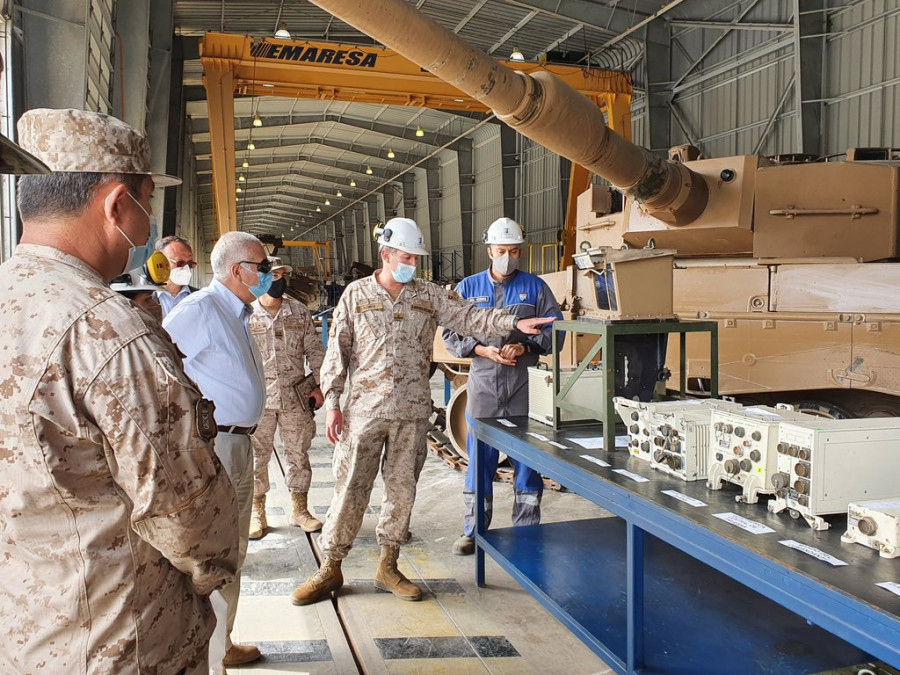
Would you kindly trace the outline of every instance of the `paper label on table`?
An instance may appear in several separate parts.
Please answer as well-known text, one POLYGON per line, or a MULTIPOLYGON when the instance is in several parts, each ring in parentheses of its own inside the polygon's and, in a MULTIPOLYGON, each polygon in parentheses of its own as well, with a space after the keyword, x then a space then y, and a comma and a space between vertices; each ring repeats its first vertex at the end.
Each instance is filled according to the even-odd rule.
POLYGON ((586 454, 582 454, 581 458, 598 465, 602 467, 609 467, 612 466, 608 463, 595 457, 586 454))
POLYGON ((845 566, 849 564, 816 548, 793 540, 783 540, 778 543, 802 552, 815 558, 828 563, 833 566, 845 566))
POLYGON ((713 516, 738 527, 753 534, 762 534, 775 532, 775 530, 767 526, 743 517, 733 512, 713 514, 713 516))
POLYGON ((682 502, 695 507, 702 507, 707 506, 707 504, 697 499, 688 496, 675 490, 662 490, 661 492, 682 502))
POLYGON ((889 582, 882 582, 874 584, 879 587, 883 588, 896 595, 900 596, 900 583, 888 581, 889 582))
POLYGON ((513 423, 508 420, 502 418, 498 418, 498 422, 503 425, 507 427, 516 427, 516 424, 513 423))
MULTIPOLYGON (((586 438, 569 438, 567 439, 581 446, 586 449, 604 449, 604 441, 603 437, 588 437, 586 438)), ((615 442, 616 446, 621 446, 626 447, 630 440, 629 436, 615 436, 615 442)))
POLYGON ((632 472, 628 471, 624 469, 615 469, 614 472, 624 476, 633 480, 637 482, 649 482, 649 479, 632 472))
POLYGON ((531 436, 542 442, 548 442, 549 440, 547 437, 535 432, 527 432, 527 435, 531 436))
POLYGON ((568 446, 565 445, 561 443, 559 443, 555 441, 548 441, 550 445, 551 445, 560 449, 568 449, 568 446))

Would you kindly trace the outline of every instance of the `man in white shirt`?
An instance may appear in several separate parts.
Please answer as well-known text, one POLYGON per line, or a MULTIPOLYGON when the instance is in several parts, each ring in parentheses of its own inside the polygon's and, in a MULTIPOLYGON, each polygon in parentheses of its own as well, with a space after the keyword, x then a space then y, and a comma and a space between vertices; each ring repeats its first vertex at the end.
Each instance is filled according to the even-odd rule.
POLYGON ((235 581, 221 590, 228 612, 217 611, 218 628, 225 627, 223 646, 213 638, 210 643, 210 665, 215 668, 220 649, 224 648, 224 666, 253 662, 260 657, 260 653, 256 646, 233 644, 230 638, 239 599, 241 569, 247 550, 254 482, 254 463, 250 438, 263 413, 266 397, 266 389, 262 358, 248 330, 247 322, 253 311, 250 304, 268 290, 272 280, 271 264, 259 239, 246 232, 227 232, 218 240, 211 254, 211 262, 215 278, 209 286, 189 295, 165 317, 163 324, 184 356, 185 372, 199 385, 202 393, 214 402, 218 431, 215 443, 215 451, 230 477, 236 491, 239 514, 239 560, 235 581))
POLYGON ((170 262, 170 273, 168 282, 154 294, 161 308, 163 318, 180 302, 197 289, 190 285, 193 278, 193 270, 197 267, 190 244, 184 239, 176 235, 170 235, 157 241, 155 245, 156 250, 162 252, 170 262))

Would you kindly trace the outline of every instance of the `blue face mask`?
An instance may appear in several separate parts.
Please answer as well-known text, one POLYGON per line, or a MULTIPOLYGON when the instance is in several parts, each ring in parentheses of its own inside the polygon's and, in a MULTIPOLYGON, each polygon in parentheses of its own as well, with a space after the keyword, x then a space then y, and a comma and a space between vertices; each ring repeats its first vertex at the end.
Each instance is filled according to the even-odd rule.
POLYGON ((266 273, 257 272, 258 283, 248 287, 251 293, 257 298, 267 293, 271 286, 273 279, 273 274, 271 271, 266 273))
POLYGON ((138 201, 128 192, 129 196, 145 214, 150 222, 150 232, 147 240, 145 244, 140 246, 135 245, 122 229, 117 226, 117 229, 128 242, 130 245, 129 253, 125 268, 122 272, 122 274, 138 268, 146 262, 153 253, 155 249, 155 243, 158 236, 158 230, 156 222, 138 201))
POLYGON ((396 270, 391 269, 391 273, 395 281, 405 284, 412 280, 415 274, 417 267, 413 265, 410 265, 398 262, 396 270))
POLYGON ((117 227, 118 230, 131 246, 129 252, 125 268, 122 273, 138 268, 146 262, 154 252, 155 248, 155 244, 158 234, 157 224, 151 219, 150 228, 150 233, 146 242, 144 245, 135 245, 122 229, 117 227))

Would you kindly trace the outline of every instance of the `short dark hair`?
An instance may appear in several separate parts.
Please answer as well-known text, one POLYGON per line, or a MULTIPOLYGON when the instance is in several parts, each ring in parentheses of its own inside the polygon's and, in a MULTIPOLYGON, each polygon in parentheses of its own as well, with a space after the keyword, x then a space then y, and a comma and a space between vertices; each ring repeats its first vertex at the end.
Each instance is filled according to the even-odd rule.
POLYGON ((18 208, 23 221, 79 215, 85 211, 98 187, 114 182, 123 183, 133 197, 138 198, 142 187, 149 176, 142 174, 128 174, 85 172, 59 172, 43 175, 29 175, 20 177, 18 184, 18 208))
POLYGON ((169 235, 156 241, 155 248, 157 251, 161 251, 170 244, 177 243, 182 244, 191 248, 192 248, 188 241, 181 237, 176 235, 169 235))

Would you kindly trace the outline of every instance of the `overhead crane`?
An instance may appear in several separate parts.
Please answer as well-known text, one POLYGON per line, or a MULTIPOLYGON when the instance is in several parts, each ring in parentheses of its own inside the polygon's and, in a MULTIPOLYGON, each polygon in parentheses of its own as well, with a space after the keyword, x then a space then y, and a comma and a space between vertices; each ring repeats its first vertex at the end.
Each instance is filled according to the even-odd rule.
MULTIPOLYGON (((209 111, 213 185, 219 234, 237 229, 235 167, 234 95, 269 96, 397 105, 457 111, 490 112, 483 104, 436 77, 392 50, 379 46, 366 46, 270 38, 263 39, 224 33, 207 33, 200 44, 209 111)), ((609 127, 627 139, 631 139, 630 111, 632 92, 631 78, 627 74, 586 67, 527 62, 503 61, 504 66, 526 72, 548 70, 606 110, 609 127)), ((572 164, 562 256, 574 254, 575 198, 588 187, 591 175, 585 168, 572 164)))

